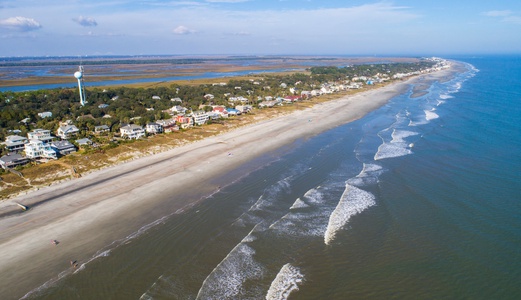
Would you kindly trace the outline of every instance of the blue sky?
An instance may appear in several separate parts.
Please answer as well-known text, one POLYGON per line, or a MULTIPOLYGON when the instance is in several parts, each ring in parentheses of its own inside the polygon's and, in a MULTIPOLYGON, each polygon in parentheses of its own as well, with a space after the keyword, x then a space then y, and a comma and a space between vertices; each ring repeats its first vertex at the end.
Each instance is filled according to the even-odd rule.
POLYGON ((521 53, 521 0, 488 1, 484 0, 447 0, 427 1, 397 0, 392 1, 330 0, 195 0, 170 1, 148 0, 135 1, 111 0, 0 0, 0 56, 89 55, 130 55, 167 54, 190 55, 218 54, 233 55, 295 54, 312 55, 430 55, 498 53, 521 53))

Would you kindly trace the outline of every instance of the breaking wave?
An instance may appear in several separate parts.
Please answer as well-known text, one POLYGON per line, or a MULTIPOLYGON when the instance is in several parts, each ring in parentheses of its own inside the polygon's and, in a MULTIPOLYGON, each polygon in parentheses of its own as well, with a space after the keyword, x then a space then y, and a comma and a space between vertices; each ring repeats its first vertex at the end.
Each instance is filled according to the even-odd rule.
POLYGON ((255 250, 246 243, 248 242, 244 240, 236 246, 217 266, 204 281, 199 291, 196 299, 214 299, 218 300, 227 299, 238 299, 247 293, 243 285, 248 279, 253 280, 262 278, 265 269, 258 263, 254 259, 255 250))
POLYGON ((266 300, 283 300, 288 299, 289 295, 293 292, 299 290, 299 285, 304 281, 304 277, 298 268, 295 267, 290 264, 285 264, 281 269, 274 280, 271 284, 266 296, 266 300))
POLYGON ((428 121, 439 118, 439 115, 434 112, 435 111, 430 110, 426 110, 424 111, 425 113, 425 117, 427 121, 428 121))
POLYGON ((342 229, 349 221, 351 217, 359 213, 376 204, 374 195, 368 192, 350 185, 346 183, 346 187, 344 193, 343 193, 337 206, 330 217, 324 237, 325 244, 328 245, 333 241, 338 231, 342 229))

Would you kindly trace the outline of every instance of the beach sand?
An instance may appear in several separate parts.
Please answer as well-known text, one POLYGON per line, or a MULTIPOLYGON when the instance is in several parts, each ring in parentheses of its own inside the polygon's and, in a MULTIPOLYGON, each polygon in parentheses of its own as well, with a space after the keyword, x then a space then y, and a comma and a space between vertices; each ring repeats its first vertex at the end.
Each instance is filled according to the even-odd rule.
POLYGON ((241 172, 233 171, 264 155, 286 146, 290 148, 295 141, 313 136, 332 128, 360 118, 369 112, 385 104, 389 99, 408 90, 411 83, 421 81, 427 88, 430 81, 448 79, 459 68, 454 68, 425 75, 316 105, 312 108, 298 111, 291 114, 257 123, 148 157, 138 159, 89 174, 83 177, 45 188, 0 203, 0 212, 3 216, 10 211, 20 210, 15 203, 22 203, 30 207, 28 211, 0 218, 0 288, 2 299, 17 299, 53 278, 75 271, 102 249, 114 241, 131 235, 143 226, 163 217, 169 212, 180 214, 241 176, 241 172), (70 261, 77 261, 78 268, 71 267, 70 261), (53 245, 52 240, 57 240, 59 244, 53 245))

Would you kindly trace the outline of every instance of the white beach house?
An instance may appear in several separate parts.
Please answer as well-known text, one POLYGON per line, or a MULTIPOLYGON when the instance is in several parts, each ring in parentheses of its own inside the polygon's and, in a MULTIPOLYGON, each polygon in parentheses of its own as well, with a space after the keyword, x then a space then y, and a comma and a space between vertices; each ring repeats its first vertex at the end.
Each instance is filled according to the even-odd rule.
POLYGON ((193 113, 194 123, 197 125, 204 125, 208 121, 209 117, 207 113, 203 111, 197 111, 193 113))
POLYGON ((137 139, 142 137, 145 136, 145 128, 144 130, 141 126, 134 124, 130 124, 120 128, 120 131, 121 137, 131 139, 137 139))
POLYGON ((32 159, 45 158, 57 159, 56 152, 51 148, 50 144, 44 143, 43 141, 35 139, 30 139, 29 143, 25 144, 25 156, 32 159))
POLYGON ((71 136, 75 135, 79 133, 79 129, 74 125, 63 125, 65 126, 60 126, 57 131, 57 134, 60 138, 65 140, 71 138, 71 136))
POLYGON ((5 142, 3 143, 8 151, 9 152, 16 152, 23 151, 25 148, 25 144, 29 142, 27 138, 16 135, 11 135, 6 137, 5 142))
POLYGON ((41 141, 46 144, 46 143, 50 143, 54 138, 51 134, 50 130, 42 129, 34 129, 34 130, 28 133, 28 139, 31 140, 36 140, 41 141))

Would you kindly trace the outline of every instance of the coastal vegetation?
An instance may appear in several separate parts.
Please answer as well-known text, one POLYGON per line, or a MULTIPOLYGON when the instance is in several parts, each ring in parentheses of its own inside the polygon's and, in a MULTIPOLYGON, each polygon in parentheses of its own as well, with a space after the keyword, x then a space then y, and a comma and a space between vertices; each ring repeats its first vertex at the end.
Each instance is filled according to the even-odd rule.
MULTIPOLYGON (((145 88, 121 87, 87 88, 87 105, 81 107, 77 89, 57 89, 20 92, 0 92, 0 139, 4 140, 7 136, 16 134, 22 136, 37 128, 56 132, 62 122, 71 120, 80 131, 71 142, 81 138, 90 138, 94 145, 78 147, 80 151, 43 164, 39 161, 33 161, 25 167, 17 167, 22 175, 1 170, 0 197, 5 198, 25 190, 80 176, 85 173, 131 159, 160 152, 261 120, 282 115, 298 109, 308 108, 319 102, 398 80, 397 74, 413 74, 433 68, 440 61, 432 60, 422 60, 416 63, 367 64, 340 67, 310 67, 306 72, 253 75, 246 78, 232 78, 224 82, 217 82, 194 85, 172 83, 168 86, 145 88), (209 111, 215 106, 234 107, 230 97, 242 97, 244 104, 254 108, 246 114, 225 119, 209 120, 208 124, 167 134, 159 134, 136 140, 124 140, 119 137, 119 129, 126 124, 144 125, 158 120, 172 118, 172 106, 184 107, 188 116, 198 110, 209 111), (295 102, 280 102, 268 109, 260 109, 266 98, 278 99, 306 95, 295 102), (106 125, 110 131, 102 135, 94 133, 95 126, 106 125), (51 112, 51 116, 41 117, 41 112, 51 112), (311 91, 322 91, 315 94, 311 97, 311 91)), ((1 147, 2 156, 8 151, 1 147)))

